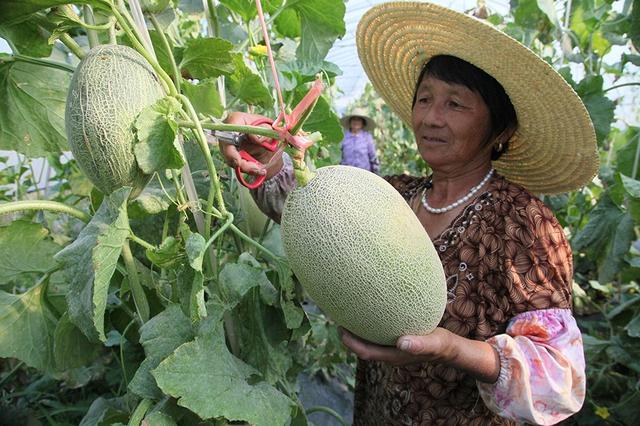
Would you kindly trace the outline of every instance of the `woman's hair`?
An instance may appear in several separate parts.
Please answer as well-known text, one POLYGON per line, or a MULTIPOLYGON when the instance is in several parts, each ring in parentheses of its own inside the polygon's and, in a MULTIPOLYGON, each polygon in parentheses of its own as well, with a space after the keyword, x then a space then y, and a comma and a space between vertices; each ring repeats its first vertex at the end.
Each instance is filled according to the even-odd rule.
MULTIPOLYGON (((501 84, 493 77, 474 65, 454 56, 446 55, 438 55, 431 58, 424 66, 416 83, 412 105, 415 106, 418 87, 425 77, 429 76, 448 83, 460 84, 479 94, 487 105, 490 113, 490 133, 493 138, 509 127, 517 128, 517 118, 515 110, 509 98, 501 84)), ((496 160, 508 149, 508 142, 505 142, 501 151, 493 150, 491 159, 496 160)))

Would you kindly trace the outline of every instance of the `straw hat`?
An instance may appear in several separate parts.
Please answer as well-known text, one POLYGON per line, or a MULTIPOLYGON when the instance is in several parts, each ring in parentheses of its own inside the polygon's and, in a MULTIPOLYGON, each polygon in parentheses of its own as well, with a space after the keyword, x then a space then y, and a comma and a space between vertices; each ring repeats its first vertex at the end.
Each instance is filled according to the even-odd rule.
POLYGON ((364 125, 363 130, 368 131, 372 131, 376 126, 375 122, 367 115, 367 111, 362 108, 357 108, 350 114, 345 115, 340 119, 341 123, 344 128, 349 129, 350 127, 350 122, 351 118, 356 117, 363 119, 365 124, 364 125))
POLYGON ((367 12, 359 23, 356 36, 359 57, 368 76, 376 90, 394 111, 411 127, 412 101, 416 81, 424 64, 433 56, 441 54, 456 56, 481 68, 501 83, 515 108, 519 125, 517 132, 510 141, 508 150, 493 166, 512 182, 520 184, 535 193, 553 194, 577 189, 591 181, 598 169, 598 155, 594 129, 586 109, 577 94, 553 68, 525 46, 483 21, 434 4, 415 2, 393 2, 375 6, 367 12))

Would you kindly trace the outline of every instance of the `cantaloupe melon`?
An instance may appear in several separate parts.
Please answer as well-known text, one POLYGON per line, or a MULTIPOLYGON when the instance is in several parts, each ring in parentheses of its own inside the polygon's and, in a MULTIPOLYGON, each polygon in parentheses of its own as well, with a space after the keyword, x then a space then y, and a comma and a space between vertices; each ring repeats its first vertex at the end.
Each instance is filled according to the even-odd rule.
POLYGON ((285 202, 281 223, 284 248, 291 267, 305 289, 318 306, 340 325, 363 338, 382 345, 393 345, 401 335, 424 335, 432 332, 441 319, 446 303, 446 280, 440 259, 427 233, 405 200, 388 182, 373 173, 349 166, 332 166, 318 169, 317 174, 306 185, 291 192, 285 202))
POLYGON ((132 197, 136 196, 144 187, 151 177, 141 171, 136 162, 133 149, 136 138, 133 125, 138 114, 145 108, 163 96, 163 91, 157 77, 148 63, 141 55, 131 48, 117 45, 102 45, 91 49, 79 64, 72 79, 68 93, 65 115, 66 133, 71 150, 80 167, 96 187, 107 194, 124 186, 132 186, 132 197))

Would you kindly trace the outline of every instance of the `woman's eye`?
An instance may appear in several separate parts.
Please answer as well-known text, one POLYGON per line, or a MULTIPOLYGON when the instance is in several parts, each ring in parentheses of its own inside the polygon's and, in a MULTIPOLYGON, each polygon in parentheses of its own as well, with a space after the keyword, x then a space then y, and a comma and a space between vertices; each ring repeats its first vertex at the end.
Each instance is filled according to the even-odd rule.
POLYGON ((455 101, 450 101, 449 104, 452 108, 461 108, 462 106, 463 105, 455 101))
POLYGON ((432 99, 429 97, 422 97, 417 100, 421 103, 427 103, 432 99))

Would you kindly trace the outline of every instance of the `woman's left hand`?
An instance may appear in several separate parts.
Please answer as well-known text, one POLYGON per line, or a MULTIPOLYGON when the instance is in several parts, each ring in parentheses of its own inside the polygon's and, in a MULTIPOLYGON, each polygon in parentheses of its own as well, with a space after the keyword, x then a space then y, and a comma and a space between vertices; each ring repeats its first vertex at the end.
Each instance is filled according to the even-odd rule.
POLYGON ((343 328, 340 328, 343 343, 362 360, 381 361, 397 366, 428 361, 438 363, 452 363, 456 357, 456 335, 446 329, 438 327, 430 334, 423 336, 403 336, 398 339, 395 347, 379 345, 360 338, 343 328))

